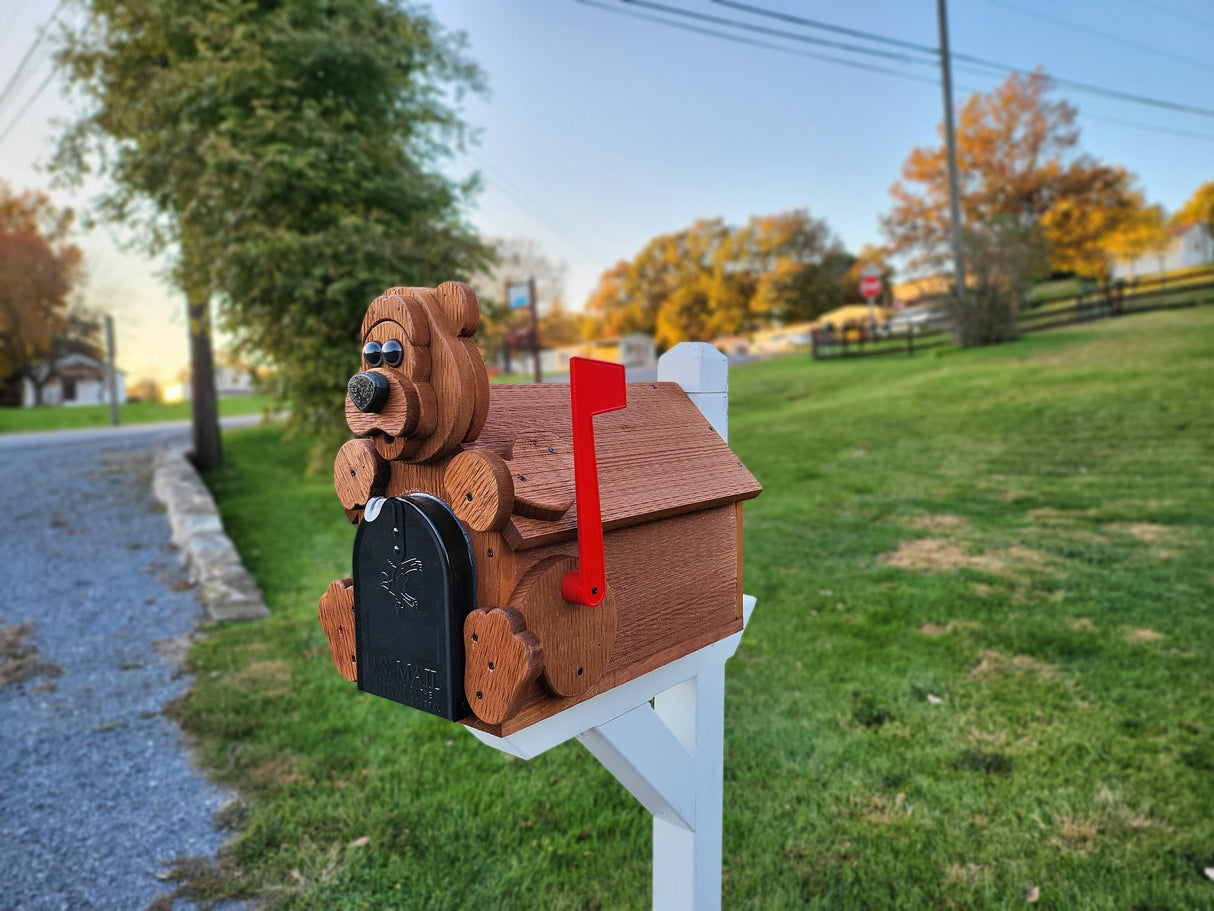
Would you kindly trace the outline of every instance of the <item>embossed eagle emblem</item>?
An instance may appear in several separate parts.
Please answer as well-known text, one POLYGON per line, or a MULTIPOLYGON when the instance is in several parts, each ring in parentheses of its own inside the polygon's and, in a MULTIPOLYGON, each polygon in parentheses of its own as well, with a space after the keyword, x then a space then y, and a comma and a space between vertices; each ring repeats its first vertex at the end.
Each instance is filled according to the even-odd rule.
POLYGON ((418 606, 418 601, 406 591, 408 580, 411 575, 422 571, 421 561, 415 557, 411 557, 398 564, 389 559, 385 561, 384 567, 381 573, 382 579, 380 585, 394 600, 398 609, 410 608, 415 610, 418 606))

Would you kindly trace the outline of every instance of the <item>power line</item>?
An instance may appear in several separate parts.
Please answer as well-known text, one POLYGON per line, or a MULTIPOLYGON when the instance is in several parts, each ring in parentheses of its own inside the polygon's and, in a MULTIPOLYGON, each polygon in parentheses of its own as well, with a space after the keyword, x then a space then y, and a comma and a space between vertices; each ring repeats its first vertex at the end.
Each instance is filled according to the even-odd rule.
POLYGON ((752 47, 776 51, 800 57, 822 61, 861 70, 910 80, 935 87, 938 81, 903 72, 844 58, 810 52, 708 29, 649 15, 625 8, 591 0, 576 0, 580 3, 610 12, 692 33, 713 37, 752 47))
POLYGON ((3 132, 0 132, 0 143, 2 143, 27 111, 49 85, 55 76, 57 71, 53 68, 13 118, 3 132))
MULTIPOLYGON (((661 18, 619 6, 593 0, 576 0, 587 6, 680 30, 712 37, 748 46, 826 62, 862 70, 909 80, 936 87, 939 80, 918 77, 912 74, 843 58, 806 51, 661 18)), ((1085 109, 1082 114, 1090 119, 1103 121, 1142 130, 1162 133, 1206 141, 1214 141, 1214 135, 1201 133, 1158 125, 1091 114, 1085 109)), ((953 88, 972 93, 981 90, 954 81, 953 88)), ((988 75, 986 70, 970 66, 956 68, 975 74, 988 75)), ((953 54, 954 59, 960 55, 953 54)))
POLYGON ((1164 133, 1189 138, 1214 142, 1214 134, 1201 133, 1159 125, 1151 124, 1094 114, 1084 110, 1079 113, 1080 118, 1099 121, 1154 132, 1164 133))
POLYGON ((936 47, 876 34, 871 32, 807 18, 731 0, 712 0, 720 5, 777 20, 870 41, 937 56, 939 52, 936 47))
POLYGON ((26 4, 27 0, 20 0, 9 14, 7 25, 4 30, 4 37, 0 39, 0 47, 3 47, 8 37, 12 35, 14 28, 19 16, 26 4))
POLYGON ((917 60, 904 53, 894 53, 861 46, 812 37, 715 16, 708 15, 647 0, 621 0, 629 5, 642 7, 670 15, 693 19, 715 25, 722 25, 769 36, 773 36, 843 51, 879 57, 902 63, 927 63, 935 67, 935 62, 917 60))
POLYGON ((22 73, 14 73, 14 79, 11 83, 12 87, 8 96, 0 102, 0 112, 8 106, 6 102, 12 102, 35 74, 39 71, 43 63, 48 62, 52 56, 49 49, 43 48, 34 60, 33 64, 22 73))
MULTIPOLYGON (((711 0, 714 3, 754 14, 813 28, 865 37, 869 41, 905 48, 909 47, 938 56, 938 49, 862 30, 852 29, 744 3, 737 0, 711 0)), ((1076 80, 1050 75, 1051 79, 1060 87, 1137 104, 1214 118, 1214 109, 1184 104, 1123 91, 1076 80)), ((962 53, 953 53, 952 57, 956 60, 1003 72, 1012 71, 1024 72, 1031 69, 962 53)))
POLYGON ((1148 0, 1129 0, 1137 5, 1165 13, 1173 16, 1179 18, 1187 19, 1205 26, 1209 28, 1214 28, 1214 20, 1204 18, 1189 12, 1172 9, 1162 4, 1151 2, 1148 0))
POLYGON ((604 257, 586 238, 556 215, 545 208, 528 193, 478 155, 470 152, 469 156, 481 167, 493 175, 502 191, 514 202, 554 232, 555 235, 573 244, 593 262, 601 262, 604 257))
POLYGON ((1214 69, 1214 65, 1204 61, 1199 61, 1170 52, 1148 46, 1124 37, 1099 30, 1088 25, 1079 23, 1020 5, 1009 0, 989 0, 992 4, 1078 32, 1090 37, 1097 37, 1142 52, 1209 70, 1214 69))
POLYGON ((19 62, 16 69, 0 93, 0 108, 1 110, 14 90, 14 87, 36 49, 40 46, 45 38, 50 26, 58 15, 64 4, 65 0, 60 0, 50 16, 40 28, 36 37, 19 62))

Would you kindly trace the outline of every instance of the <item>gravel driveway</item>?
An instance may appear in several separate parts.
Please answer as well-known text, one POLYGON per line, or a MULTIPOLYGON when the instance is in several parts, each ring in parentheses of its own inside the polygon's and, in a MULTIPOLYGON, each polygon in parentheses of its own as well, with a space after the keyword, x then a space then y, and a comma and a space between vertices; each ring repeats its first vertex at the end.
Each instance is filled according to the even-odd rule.
POLYGON ((169 526, 150 493, 151 444, 178 430, 161 434, 97 435, 86 444, 69 439, 50 445, 0 445, 0 660, 0 909, 141 909, 174 887, 157 879, 167 861, 182 855, 213 855, 225 837, 212 826, 212 816, 228 798, 189 765, 176 725, 161 713, 164 705, 189 687, 174 664, 202 612, 167 546, 169 526))

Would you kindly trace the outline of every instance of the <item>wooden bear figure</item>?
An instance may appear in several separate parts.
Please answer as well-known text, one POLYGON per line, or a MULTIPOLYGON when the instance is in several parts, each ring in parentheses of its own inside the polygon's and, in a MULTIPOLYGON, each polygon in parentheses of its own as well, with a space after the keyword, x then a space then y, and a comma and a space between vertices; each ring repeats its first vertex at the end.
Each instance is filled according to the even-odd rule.
POLYGON ((333 471, 336 491, 350 521, 357 523, 352 576, 332 583, 320 603, 320 617, 340 673, 363 689, 503 736, 741 630, 741 501, 759 494, 760 486, 675 383, 628 383, 626 408, 599 415, 593 424, 606 586, 596 607, 565 601, 561 581, 578 570, 578 521, 570 389, 566 384, 490 385, 482 357, 471 339, 479 324, 479 304, 469 286, 450 281, 436 288, 392 288, 372 302, 362 323, 362 365, 349 382, 345 410, 354 438, 339 450, 333 471))

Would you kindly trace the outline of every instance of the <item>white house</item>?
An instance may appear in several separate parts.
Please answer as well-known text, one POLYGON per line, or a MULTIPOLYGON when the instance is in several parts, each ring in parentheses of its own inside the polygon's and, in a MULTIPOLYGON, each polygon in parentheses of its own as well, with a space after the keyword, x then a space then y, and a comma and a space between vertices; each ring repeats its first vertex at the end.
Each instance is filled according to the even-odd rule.
MULTIPOLYGON (((108 367, 105 362, 83 353, 72 353, 63 356, 55 364, 52 376, 43 387, 42 400, 43 405, 79 405, 104 404, 109 402, 106 379, 108 367)), ((36 400, 34 384, 26 377, 23 381, 22 398, 22 407, 33 407, 36 400)), ((118 404, 126 402, 125 373, 116 369, 115 382, 118 404)), ((45 365, 39 368, 41 377, 52 372, 50 365, 45 365)))
POLYGON ((1119 261, 1114 264, 1113 277, 1120 279, 1131 279, 1214 262, 1214 239, 1208 226, 1199 222, 1170 229, 1169 243, 1162 251, 1141 256, 1133 260, 1119 261))
MULTIPOLYGON (((232 396, 252 395, 255 391, 253 373, 245 368, 216 364, 213 369, 213 373, 217 396, 221 398, 232 396)), ((192 393, 191 385, 188 375, 184 379, 162 387, 162 401, 169 403, 190 402, 192 393)))

